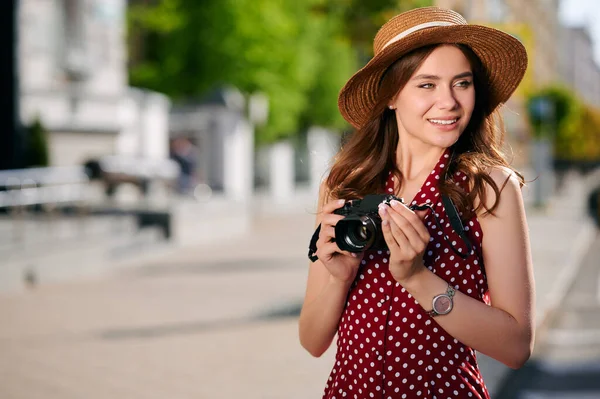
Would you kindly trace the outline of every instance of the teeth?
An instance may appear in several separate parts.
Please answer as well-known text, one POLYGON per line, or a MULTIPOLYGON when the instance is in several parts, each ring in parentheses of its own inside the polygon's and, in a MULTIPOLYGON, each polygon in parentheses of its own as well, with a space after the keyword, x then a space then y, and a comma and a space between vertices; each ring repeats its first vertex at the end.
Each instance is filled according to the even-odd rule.
POLYGON ((457 120, 458 119, 446 120, 438 120, 430 119, 430 122, 438 124, 447 125, 455 123, 457 120))

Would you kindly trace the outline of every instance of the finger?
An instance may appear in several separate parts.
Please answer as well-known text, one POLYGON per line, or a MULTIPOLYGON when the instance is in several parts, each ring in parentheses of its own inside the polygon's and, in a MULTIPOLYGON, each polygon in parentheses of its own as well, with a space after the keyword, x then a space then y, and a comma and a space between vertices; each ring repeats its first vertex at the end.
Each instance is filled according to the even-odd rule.
POLYGON ((382 224, 381 222, 383 236, 390 251, 399 251, 400 249, 393 235, 391 230, 390 223, 389 209, 387 205, 381 205, 379 208, 379 213, 382 220, 382 224))
MULTIPOLYGON (((396 213, 404 218, 410 226, 411 232, 405 231, 406 234, 414 245, 417 241, 428 242, 429 240, 429 233, 420 216, 403 204, 397 201, 393 200, 391 204, 396 213)), ((404 227, 404 223, 396 219, 395 219, 400 227, 404 227)))
POLYGON ((328 225, 322 225, 321 230, 319 237, 323 242, 327 243, 335 240, 335 227, 328 225))
MULTIPOLYGON (((335 242, 329 242, 331 243, 326 243, 322 246, 321 250, 322 255, 326 257, 325 259, 329 259, 336 254, 340 254, 346 256, 352 257, 353 258, 357 258, 363 254, 358 253, 354 253, 346 251, 342 251, 335 242)), ((318 249, 317 254, 320 257, 318 249)))
MULTIPOLYGON (((338 246, 337 251, 337 252, 343 255, 352 257, 353 258, 362 258, 362 253, 353 252, 345 251, 340 250, 338 246)), ((336 245, 337 247, 337 244, 336 245)))
POLYGON ((338 249, 336 244, 334 243, 326 242, 328 243, 321 243, 321 244, 317 249, 316 254, 318 258, 324 260, 328 260, 332 258, 337 251, 338 249))
POLYGON ((324 226, 335 226, 340 220, 344 219, 344 216, 335 214, 328 214, 324 215, 321 221, 321 225, 324 226))
POLYGON ((403 230, 393 219, 389 220, 390 227, 392 234, 398 245, 402 254, 404 254, 403 257, 410 258, 415 256, 416 252, 413 246, 410 242, 403 230))
POLYGON ((331 242, 335 242, 335 227, 330 225, 324 224, 321 225, 321 230, 319 234, 318 242, 325 244, 331 242))
POLYGON ((324 205, 322 209, 323 213, 327 213, 328 214, 332 213, 337 209, 341 208, 345 203, 345 200, 341 199, 337 200, 334 200, 329 202, 324 205))
MULTIPOLYGON (((404 206, 398 202, 392 201, 393 204, 392 209, 389 213, 390 217, 409 240, 413 245, 421 241, 421 238, 412 222, 403 215, 403 210, 404 206)), ((418 224, 419 223, 423 224, 419 220, 418 224)), ((394 232, 394 229, 391 231, 394 232)))
POLYGON ((416 211, 415 213, 416 215, 420 220, 419 228, 416 230, 418 231, 419 235, 423 240, 424 242, 428 243, 430 240, 431 235, 425 224, 424 218, 428 215, 429 211, 430 210, 424 210, 422 211, 416 211))

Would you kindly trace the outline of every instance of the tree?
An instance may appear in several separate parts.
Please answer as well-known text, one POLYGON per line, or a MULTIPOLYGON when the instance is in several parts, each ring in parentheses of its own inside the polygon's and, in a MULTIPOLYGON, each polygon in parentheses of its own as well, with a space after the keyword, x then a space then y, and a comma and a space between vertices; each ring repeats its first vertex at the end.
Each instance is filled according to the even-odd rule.
POLYGON ((557 130, 566 119, 578 112, 577 109, 580 105, 578 100, 575 96, 569 89, 555 85, 544 87, 529 94, 526 99, 527 115, 535 137, 551 137, 555 135, 557 130))
POLYGON ((428 6, 432 4, 432 0, 374 0, 370 1, 352 0, 326 0, 313 5, 313 14, 316 18, 321 17, 326 21, 321 38, 316 47, 320 54, 315 81, 309 95, 310 108, 305 112, 303 125, 307 126, 314 124, 335 129, 342 130, 348 127, 347 123, 342 118, 337 107, 337 98, 340 90, 345 83, 357 69, 358 65, 366 63, 373 55, 372 46, 373 40, 380 26, 396 14, 417 7, 428 6))
POLYGON ((26 167, 44 167, 49 165, 49 151, 48 146, 47 131, 41 121, 40 116, 36 117, 28 128, 28 133, 27 137, 25 155, 26 153, 26 167))
POLYGON ((587 161, 600 160, 600 111, 586 104, 569 89, 559 85, 551 85, 539 89, 529 94, 526 101, 528 114, 528 119, 532 129, 534 137, 539 138, 547 137, 551 139, 554 145, 554 154, 557 159, 572 161, 587 161))
POLYGON ((130 45, 139 45, 143 50, 133 53, 130 68, 130 77, 132 84, 163 92, 177 99, 200 97, 213 87, 224 84, 234 85, 247 94, 260 91, 266 94, 270 101, 270 116, 267 125, 257 133, 262 141, 271 141, 297 132, 300 116, 307 104, 307 93, 315 77, 314 69, 319 60, 313 47, 319 38, 320 24, 311 17, 311 5, 320 0, 310 0, 302 2, 284 2, 273 0, 206 0, 199 2, 192 0, 163 0, 152 4, 133 2, 129 11, 130 45))
POLYGON ((593 108, 587 104, 583 104, 574 110, 574 114, 565 120, 558 132, 555 142, 555 154, 558 159, 573 161, 600 161, 600 110, 593 108))
POLYGON ((270 105, 269 119, 265 126, 257 130, 258 142, 267 142, 293 135, 305 125, 315 124, 338 128, 345 125, 337 109, 337 96, 340 88, 357 66, 357 54, 367 54, 366 43, 370 46, 377 29, 387 18, 405 8, 430 4, 427 0, 373 0, 368 2, 357 0, 315 0, 293 1, 266 0, 130 0, 128 15, 130 58, 130 80, 132 84, 165 93, 176 101, 201 97, 215 86, 232 85, 249 95, 259 90, 268 96, 270 105))
POLYGON ((360 0, 330 0, 325 2, 323 11, 333 14, 339 15, 344 24, 344 34, 350 41, 353 47, 357 50, 358 57, 360 63, 366 63, 373 54, 373 40, 379 28, 388 20, 399 13, 415 8, 429 6, 433 5, 433 0, 372 0, 368 1, 360 0))

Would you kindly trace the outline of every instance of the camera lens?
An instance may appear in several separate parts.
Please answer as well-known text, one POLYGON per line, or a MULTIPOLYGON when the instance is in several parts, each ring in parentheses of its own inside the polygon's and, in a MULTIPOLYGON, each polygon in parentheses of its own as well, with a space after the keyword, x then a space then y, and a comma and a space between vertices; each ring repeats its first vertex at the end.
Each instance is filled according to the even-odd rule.
POLYGON ((371 234, 365 225, 361 224, 362 225, 357 226, 357 231, 354 235, 362 241, 366 241, 370 238, 371 234))
POLYGON ((361 216, 359 217, 349 217, 340 221, 336 226, 336 241, 340 249, 351 252, 360 252, 369 249, 372 244, 373 244, 376 233, 376 224, 374 220, 367 216, 361 216))

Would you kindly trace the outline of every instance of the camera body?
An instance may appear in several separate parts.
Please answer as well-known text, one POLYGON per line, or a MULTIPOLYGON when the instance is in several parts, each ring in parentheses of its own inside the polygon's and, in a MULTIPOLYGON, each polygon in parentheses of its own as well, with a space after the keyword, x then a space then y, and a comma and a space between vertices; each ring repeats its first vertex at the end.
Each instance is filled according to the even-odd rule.
POLYGON ((362 200, 355 200, 347 201, 342 207, 335 210, 334 213, 345 217, 336 224, 335 229, 335 237, 336 243, 341 250, 351 252, 357 253, 369 250, 387 250, 388 248, 382 233, 381 224, 382 221, 378 211, 379 204, 384 203, 389 205, 393 199, 403 203, 402 199, 390 194, 370 194, 365 196, 362 200))

